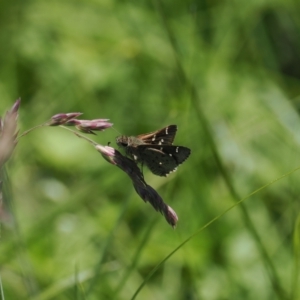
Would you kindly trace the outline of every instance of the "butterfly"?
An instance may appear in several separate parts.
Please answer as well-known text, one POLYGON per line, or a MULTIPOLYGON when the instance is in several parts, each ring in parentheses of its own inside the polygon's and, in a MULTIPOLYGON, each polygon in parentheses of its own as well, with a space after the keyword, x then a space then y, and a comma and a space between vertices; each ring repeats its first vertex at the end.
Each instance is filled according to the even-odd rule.
POLYGON ((177 125, 170 125, 168 126, 156 131, 136 136, 127 136, 123 135, 116 138, 117 145, 125 149, 127 155, 131 157, 137 163, 145 164, 153 174, 160 176, 166 176, 171 173, 176 171, 178 166, 184 162, 189 156, 191 152, 189 148, 181 146, 174 146, 173 143, 177 130, 177 125))

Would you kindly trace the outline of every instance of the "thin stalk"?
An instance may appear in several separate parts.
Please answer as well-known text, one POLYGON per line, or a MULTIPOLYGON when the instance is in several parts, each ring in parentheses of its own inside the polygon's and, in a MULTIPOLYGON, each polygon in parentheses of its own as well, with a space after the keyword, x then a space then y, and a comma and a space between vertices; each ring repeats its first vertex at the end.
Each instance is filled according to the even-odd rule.
POLYGON ((1 275, 0 277, 0 292, 1 300, 5 300, 3 289, 1 275))
POLYGON ((123 205, 122 209, 119 215, 119 216, 115 222, 114 227, 112 228, 103 245, 102 250, 99 256, 98 262, 95 265, 94 269, 93 276, 86 289, 85 296, 88 299, 95 286, 99 280, 101 275, 102 267, 103 264, 107 254, 109 251, 111 247, 113 241, 114 235, 117 229, 120 225, 123 219, 129 203, 130 198, 129 195, 123 205))
POLYGON ((74 130, 62 125, 60 125, 61 128, 65 128, 64 129, 69 131, 76 135, 78 137, 83 139, 87 141, 94 146, 98 145, 99 144, 89 138, 85 136, 74 130))
POLYGON ((135 292, 133 296, 132 295, 131 300, 134 300, 142 289, 146 284, 148 281, 165 262, 171 257, 188 242, 191 240, 205 229, 221 218, 234 208, 242 204, 243 202, 271 185, 272 185, 295 172, 300 170, 300 167, 298 167, 290 171, 283 175, 268 183, 254 191, 242 199, 241 199, 212 219, 207 223, 200 228, 194 233, 188 237, 182 242, 163 259, 149 272, 144 280, 135 292))
POLYGON ((112 299, 118 299, 118 295, 124 286, 133 270, 135 270, 136 267, 139 260, 141 256, 142 252, 149 241, 150 239, 150 235, 152 234, 154 226, 156 225, 158 219, 157 217, 153 219, 153 220, 148 227, 139 245, 136 250, 134 255, 132 257, 131 263, 124 273, 120 281, 113 294, 112 299))
MULTIPOLYGON (((175 37, 167 21, 167 18, 161 0, 155 0, 157 10, 160 14, 162 21, 168 36, 169 40, 174 52, 179 77, 183 85, 185 85, 191 95, 191 100, 198 118, 206 136, 218 168, 231 195, 236 202, 241 198, 235 188, 229 173, 228 173, 219 153, 208 121, 201 108, 200 99, 195 87, 186 74, 179 58, 175 37)), ((245 223, 253 237, 259 250, 268 273, 273 287, 279 299, 288 299, 285 291, 280 284, 280 280, 274 265, 254 225, 244 204, 242 203, 238 206, 244 218, 245 223)))
MULTIPOLYGON (((59 127, 64 128, 64 129, 69 131, 76 135, 76 136, 81 138, 84 139, 90 143, 95 146, 98 145, 97 143, 83 135, 76 131, 67 127, 62 125, 58 125, 59 127)), ((29 133, 38 128, 46 126, 49 126, 49 121, 48 121, 44 123, 36 126, 27 130, 20 135, 18 136, 16 140, 18 140, 22 137, 27 135, 29 133)))
POLYGON ((300 215, 299 215, 295 223, 293 241, 294 239, 294 262, 292 278, 291 286, 292 284, 291 291, 291 297, 289 297, 293 300, 299 299, 299 297, 297 297, 299 293, 299 277, 300 257, 300 215))
POLYGON ((48 122, 44 122, 46 123, 41 124, 27 130, 20 135, 16 138, 17 141, 22 137, 26 135, 32 131, 36 129, 41 127, 48 126, 48 122))

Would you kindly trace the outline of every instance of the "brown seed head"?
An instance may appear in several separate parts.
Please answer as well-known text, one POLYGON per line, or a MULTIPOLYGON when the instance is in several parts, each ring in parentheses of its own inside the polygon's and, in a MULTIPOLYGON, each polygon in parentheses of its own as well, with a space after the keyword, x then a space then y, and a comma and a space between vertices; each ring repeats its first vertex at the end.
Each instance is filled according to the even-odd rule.
POLYGON ((64 125, 66 122, 79 116, 83 114, 79 112, 73 112, 71 113, 60 113, 55 115, 51 117, 51 119, 49 123, 50 126, 53 126, 64 125))

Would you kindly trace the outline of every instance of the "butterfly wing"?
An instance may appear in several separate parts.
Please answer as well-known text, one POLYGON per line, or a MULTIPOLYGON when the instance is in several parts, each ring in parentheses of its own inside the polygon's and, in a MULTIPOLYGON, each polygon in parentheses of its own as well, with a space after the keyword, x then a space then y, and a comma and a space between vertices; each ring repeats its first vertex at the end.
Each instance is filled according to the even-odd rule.
POLYGON ((159 176, 166 176, 172 172, 176 171, 178 166, 184 162, 189 156, 192 151, 188 148, 181 146, 163 145, 165 146, 157 145, 141 145, 137 147, 139 154, 139 159, 142 163, 146 164, 152 173, 159 176))
POLYGON ((159 130, 152 132, 144 134, 138 135, 137 138, 141 140, 146 144, 157 145, 172 145, 173 142, 177 131, 177 125, 169 125, 159 130))

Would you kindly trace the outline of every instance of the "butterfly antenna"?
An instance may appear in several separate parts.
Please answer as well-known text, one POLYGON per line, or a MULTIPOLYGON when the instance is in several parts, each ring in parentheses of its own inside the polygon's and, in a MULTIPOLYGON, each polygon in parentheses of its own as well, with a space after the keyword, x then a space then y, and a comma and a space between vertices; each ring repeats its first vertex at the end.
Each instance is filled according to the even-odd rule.
POLYGON ((121 133, 116 129, 114 129, 116 128, 112 126, 111 128, 117 132, 117 133, 121 135, 121 133))

